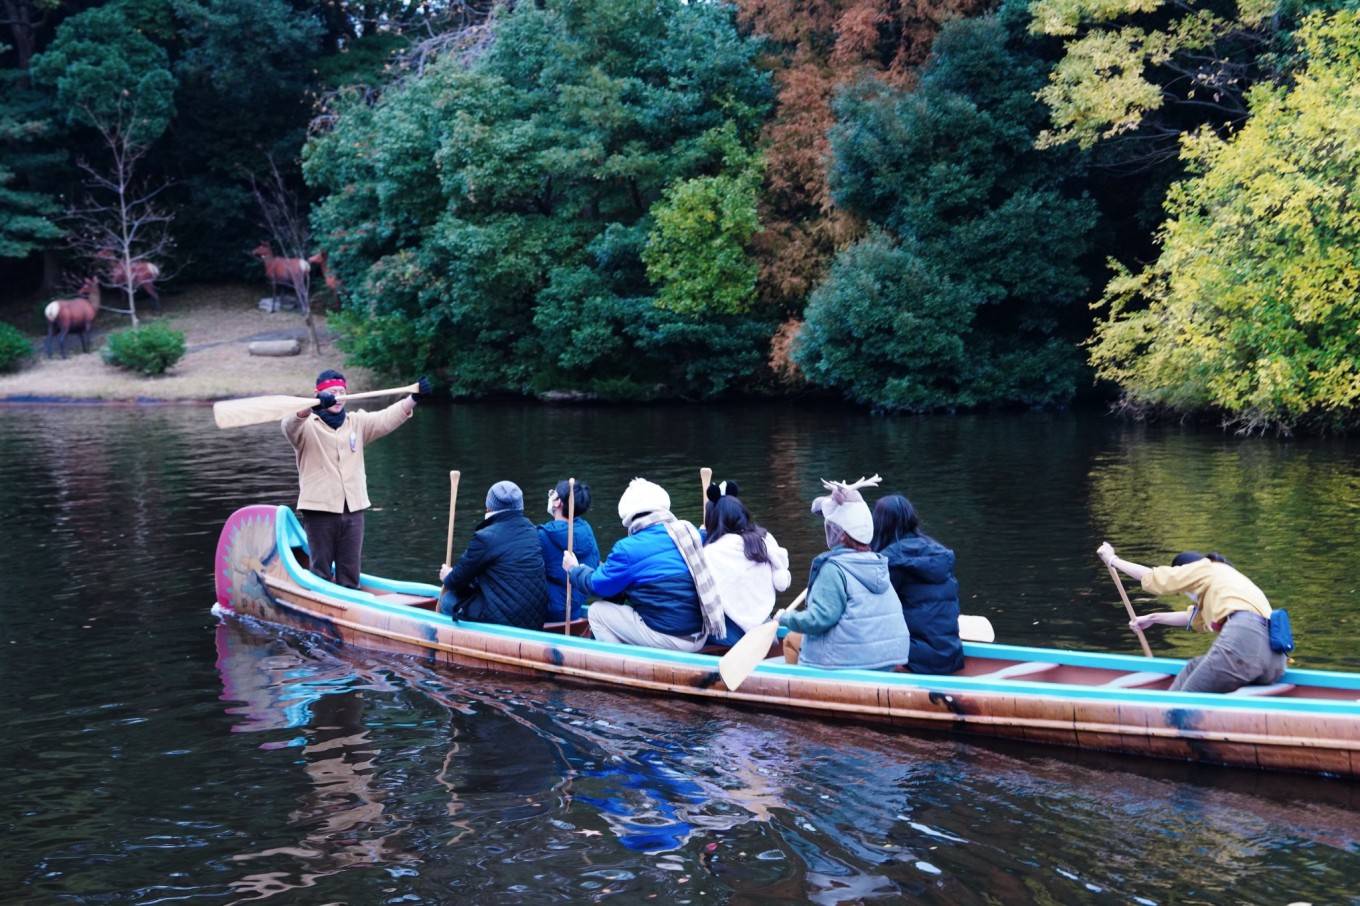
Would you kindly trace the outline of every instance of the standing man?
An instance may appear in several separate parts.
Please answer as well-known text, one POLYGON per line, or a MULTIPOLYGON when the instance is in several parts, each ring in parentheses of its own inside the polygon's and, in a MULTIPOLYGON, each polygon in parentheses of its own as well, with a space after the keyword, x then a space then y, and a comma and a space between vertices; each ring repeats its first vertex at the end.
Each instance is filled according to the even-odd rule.
MULTIPOLYGON (((315 389, 318 404, 282 418, 282 429, 295 451, 300 487, 297 509, 308 537, 311 571, 319 577, 346 587, 358 588, 364 529, 364 510, 369 507, 363 451, 367 444, 390 433, 411 417, 416 405, 416 396, 409 396, 377 412, 345 411, 346 381, 340 371, 326 370, 318 376, 315 389)), ((418 383, 421 397, 430 392, 429 380, 423 376, 418 383)))

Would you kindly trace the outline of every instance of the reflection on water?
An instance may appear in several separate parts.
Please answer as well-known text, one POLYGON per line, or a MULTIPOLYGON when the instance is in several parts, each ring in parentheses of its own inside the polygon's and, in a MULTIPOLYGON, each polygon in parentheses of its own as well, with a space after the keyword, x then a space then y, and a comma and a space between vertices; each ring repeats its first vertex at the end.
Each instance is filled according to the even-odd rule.
MULTIPOLYGON (((421 664, 330 647, 319 640, 210 616, 212 551, 222 519, 244 502, 288 502, 296 490, 292 455, 274 427, 217 432, 201 408, 0 408, 0 509, 7 514, 0 597, 0 757, 9 765, 0 882, 7 901, 450 902, 486 895, 510 901, 819 902, 1333 902, 1360 888, 1355 785, 870 729, 489 673, 430 671, 421 664)), ((572 409, 514 406, 431 409, 368 454, 372 499, 366 566, 375 573, 428 578, 442 556, 447 468, 463 470, 458 543, 466 543, 487 484, 510 477, 533 499, 568 472, 593 484, 599 506, 590 516, 605 547, 620 535, 611 503, 631 475, 645 473, 667 485, 682 517, 698 512, 697 465, 742 480, 750 506, 803 564, 819 546, 821 530, 805 510, 820 478, 878 471, 917 502, 930 531, 958 550, 965 610, 990 616, 1004 641, 1132 651, 1119 603, 1092 550, 1107 535, 1130 557, 1161 561, 1182 546, 1218 547, 1292 611, 1303 665, 1357 670, 1358 591, 1347 573, 1360 551, 1353 527, 1360 500, 1360 465, 1346 440, 1286 443, 1132 427, 1082 415, 893 420, 785 407, 572 409)), ((1193 653, 1203 639, 1169 632, 1152 638, 1162 652, 1193 653)))

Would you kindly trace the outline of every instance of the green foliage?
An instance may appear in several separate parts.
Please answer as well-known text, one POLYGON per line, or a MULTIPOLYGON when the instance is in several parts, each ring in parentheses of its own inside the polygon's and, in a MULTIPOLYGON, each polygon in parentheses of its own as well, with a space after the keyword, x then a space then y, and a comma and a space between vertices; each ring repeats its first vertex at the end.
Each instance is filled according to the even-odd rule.
POLYGON ((1168 219, 1160 234, 1161 253, 1154 264, 1136 274, 1120 268, 1100 301, 1106 312, 1091 344, 1091 357, 1100 375, 1118 382, 1132 404, 1184 411, 1210 407, 1226 412, 1241 428, 1289 430, 1303 422, 1329 427, 1352 424, 1360 407, 1360 257, 1360 216, 1352 202, 1360 191, 1360 98, 1355 89, 1360 63, 1360 13, 1311 18, 1299 34, 1307 65, 1290 87, 1262 85, 1250 92, 1251 120, 1227 142, 1206 131, 1185 140, 1182 154, 1196 175, 1174 187, 1166 203, 1168 219))
POLYGON ((141 327, 115 332, 109 335, 102 352, 104 360, 112 365, 149 376, 161 375, 176 363, 185 353, 185 336, 181 333, 158 322, 141 327))
POLYGON ((920 411, 939 407, 947 399, 964 406, 975 402, 962 380, 970 365, 962 338, 974 314, 974 302, 967 289, 950 280, 915 248, 902 246, 883 232, 874 232, 837 256, 827 280, 814 292, 808 306, 798 353, 806 376, 812 383, 843 388, 851 400, 878 408, 920 411))
POLYGON ((456 393, 531 392, 555 386, 626 395, 710 395, 758 369, 772 324, 746 315, 729 323, 722 312, 744 307, 741 265, 751 226, 741 213, 745 201, 717 197, 724 180, 740 179, 769 100, 769 79, 753 65, 757 44, 738 35, 729 7, 717 4, 599 0, 583 5, 558 0, 539 6, 520 4, 497 20, 491 47, 472 62, 449 56, 393 87, 374 105, 358 93, 339 99, 335 129, 312 139, 305 152, 304 174, 323 199, 313 212, 313 226, 350 293, 350 311, 341 319, 354 360, 381 370, 439 369, 456 393), (721 224, 703 239, 717 241, 725 256, 714 266, 688 257, 706 249, 696 228, 705 203, 721 224), (655 226, 654 281, 642 258, 655 226))
POLYGON ((16 371, 32 354, 32 346, 28 338, 14 326, 8 323, 0 322, 0 372, 16 371))
POLYGON ((135 144, 145 146, 155 141, 166 129, 174 113, 175 78, 170 71, 167 52, 144 35, 129 18, 122 4, 115 3, 89 9, 62 22, 50 47, 32 61, 34 80, 56 87, 56 104, 69 122, 93 126, 126 136, 135 144))
POLYGON ((835 201, 883 230, 840 254, 825 284, 814 295, 795 357, 813 382, 841 388, 853 398, 884 408, 916 410, 1008 403, 1039 405, 1067 402, 1075 391, 1081 363, 1069 322, 1086 284, 1078 266, 1095 222, 1094 205, 1068 188, 1081 174, 1080 161, 1069 154, 1036 152, 1032 144, 1043 118, 1032 92, 1042 83, 1044 68, 1011 15, 948 24, 935 43, 933 61, 913 93, 862 81, 837 100, 831 175, 835 201), (844 355, 864 356, 874 367, 851 367, 844 355))
POLYGON ((296 163, 304 139, 316 77, 312 72, 321 49, 321 27, 314 12, 300 10, 287 0, 170 0, 181 46, 173 69, 180 82, 174 144, 163 151, 167 167, 183 175, 167 196, 176 206, 176 240, 194 256, 193 275, 197 279, 246 276, 260 279, 260 265, 243 253, 265 237, 247 175, 267 176, 270 155, 294 184, 301 182, 296 163))
POLYGON ((670 185, 652 211, 654 224, 642 256, 649 279, 659 287, 656 306, 680 313, 702 314, 709 313, 738 314, 749 310, 754 303, 758 268, 748 252, 748 244, 759 227, 757 203, 763 173, 760 158, 743 153, 731 128, 725 137, 732 149, 727 155, 724 173, 697 177, 670 185))
MULTIPOLYGON (((32 90, 20 72, 0 70, 0 258, 22 258, 61 236, 61 231, 52 220, 57 208, 55 200, 50 194, 34 190, 30 187, 52 163, 51 155, 43 153, 41 146, 50 136, 50 110, 41 93, 32 90)), ((0 57, 11 48, 0 42, 0 57)))

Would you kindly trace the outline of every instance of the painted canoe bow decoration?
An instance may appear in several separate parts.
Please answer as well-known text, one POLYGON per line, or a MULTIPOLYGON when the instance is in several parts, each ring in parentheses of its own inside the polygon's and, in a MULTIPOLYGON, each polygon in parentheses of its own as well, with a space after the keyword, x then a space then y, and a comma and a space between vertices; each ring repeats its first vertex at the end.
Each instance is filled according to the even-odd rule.
POLYGON ((438 586, 363 575, 361 590, 342 588, 314 576, 300 563, 307 550, 306 534, 290 508, 256 505, 240 509, 227 520, 219 539, 215 564, 217 610, 317 633, 348 646, 418 657, 432 664, 500 669, 521 674, 555 675, 628 690, 725 700, 751 706, 914 729, 939 730, 1214 764, 1360 777, 1360 674, 1290 669, 1276 685, 1251 687, 1226 695, 1166 691, 1183 660, 965 642, 965 669, 952 677, 876 671, 827 671, 783 662, 776 656, 758 665, 736 692, 728 689, 718 673, 718 657, 605 643, 565 633, 560 623, 538 631, 449 619, 434 612, 438 586))

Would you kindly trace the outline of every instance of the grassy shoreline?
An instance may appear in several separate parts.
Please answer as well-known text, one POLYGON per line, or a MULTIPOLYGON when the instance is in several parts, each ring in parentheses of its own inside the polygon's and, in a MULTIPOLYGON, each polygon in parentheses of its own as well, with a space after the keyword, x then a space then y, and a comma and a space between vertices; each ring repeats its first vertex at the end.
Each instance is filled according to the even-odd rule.
MULTIPOLYGON (((268 394, 310 395, 316 373, 325 368, 343 368, 343 358, 326 329, 324 316, 317 315, 318 332, 323 339, 321 355, 314 355, 302 317, 295 312, 268 313, 257 308, 262 289, 245 284, 195 286, 165 299, 159 315, 148 311, 142 322, 158 321, 185 334, 187 354, 163 376, 147 377, 107 365, 99 353, 110 332, 129 327, 127 316, 101 310, 90 344, 91 352, 82 353, 79 338, 67 337, 67 359, 61 359, 54 346, 54 358, 44 357, 44 335, 33 336, 34 356, 18 371, 0 375, 0 403, 54 403, 199 404, 221 399, 268 394), (300 355, 285 357, 250 356, 247 347, 252 340, 297 338, 304 349, 300 355)), ((353 387, 366 390, 373 377, 361 369, 345 369, 353 387)))

